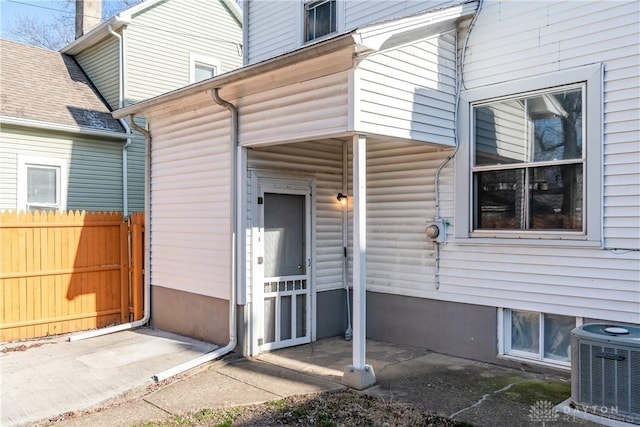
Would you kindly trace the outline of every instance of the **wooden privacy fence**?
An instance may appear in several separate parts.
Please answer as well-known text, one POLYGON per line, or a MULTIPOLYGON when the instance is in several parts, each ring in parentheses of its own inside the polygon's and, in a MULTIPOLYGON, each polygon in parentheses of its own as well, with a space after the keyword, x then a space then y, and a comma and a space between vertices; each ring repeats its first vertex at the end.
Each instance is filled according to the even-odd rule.
POLYGON ((5 211, 0 216, 0 341, 9 341, 47 336, 92 329, 141 319, 143 314, 143 293, 144 213, 134 213, 127 219, 119 212, 23 212, 5 211))

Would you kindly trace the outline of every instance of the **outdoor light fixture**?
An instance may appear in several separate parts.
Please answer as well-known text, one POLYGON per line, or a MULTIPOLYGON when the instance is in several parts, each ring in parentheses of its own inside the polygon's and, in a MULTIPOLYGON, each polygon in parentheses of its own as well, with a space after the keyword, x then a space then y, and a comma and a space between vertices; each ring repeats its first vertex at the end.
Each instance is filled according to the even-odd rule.
POLYGON ((346 205, 347 201, 347 196, 340 192, 340 193, 337 194, 337 199, 342 205, 346 205))

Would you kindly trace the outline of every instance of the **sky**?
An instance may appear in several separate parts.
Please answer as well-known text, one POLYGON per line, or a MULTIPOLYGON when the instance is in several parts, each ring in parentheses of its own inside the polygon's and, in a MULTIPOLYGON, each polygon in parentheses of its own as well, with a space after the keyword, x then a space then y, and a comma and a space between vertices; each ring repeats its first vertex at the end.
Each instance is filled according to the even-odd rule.
POLYGON ((0 28, 1 38, 10 38, 6 33, 6 28, 14 22, 18 14, 33 16, 44 21, 50 20, 53 14, 64 12, 71 13, 73 9, 69 9, 65 10, 65 0, 0 0, 0 7, 1 23, 0 28))

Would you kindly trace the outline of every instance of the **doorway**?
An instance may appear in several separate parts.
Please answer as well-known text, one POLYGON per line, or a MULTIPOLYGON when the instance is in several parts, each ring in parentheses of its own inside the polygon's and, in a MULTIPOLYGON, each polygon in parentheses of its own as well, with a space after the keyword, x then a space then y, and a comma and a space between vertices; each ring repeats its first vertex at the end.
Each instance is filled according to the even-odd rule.
POLYGON ((255 320, 255 328, 254 332, 256 353, 269 350, 307 343, 311 342, 311 247, 310 204, 311 194, 309 181, 282 181, 271 179, 259 181, 258 210, 258 251, 263 254, 257 258, 256 276, 253 281, 255 320))

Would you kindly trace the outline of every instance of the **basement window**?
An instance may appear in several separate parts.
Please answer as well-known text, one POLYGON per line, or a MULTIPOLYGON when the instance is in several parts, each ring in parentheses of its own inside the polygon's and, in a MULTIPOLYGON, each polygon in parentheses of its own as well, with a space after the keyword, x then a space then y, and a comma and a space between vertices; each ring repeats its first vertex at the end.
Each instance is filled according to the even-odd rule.
POLYGON ((527 311, 505 309, 503 318, 504 338, 504 354, 515 358, 533 360, 561 366, 570 366, 571 358, 571 331, 578 325, 575 317, 544 313, 527 311))

